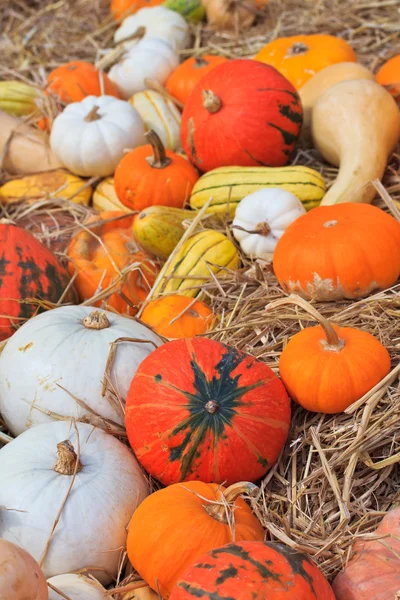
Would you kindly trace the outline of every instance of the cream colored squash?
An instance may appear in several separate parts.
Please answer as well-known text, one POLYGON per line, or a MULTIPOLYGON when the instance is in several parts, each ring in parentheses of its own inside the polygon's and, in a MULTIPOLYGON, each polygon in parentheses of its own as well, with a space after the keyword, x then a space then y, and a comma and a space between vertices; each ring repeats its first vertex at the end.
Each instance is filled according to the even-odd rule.
POLYGON ((148 90, 134 94, 129 101, 139 113, 145 125, 147 131, 151 130, 155 131, 160 138, 165 148, 175 151, 181 148, 180 137, 181 114, 173 102, 156 91, 148 90))
POLYGON ((80 574, 61 574, 48 579, 49 589, 49 600, 65 600, 65 595, 71 600, 107 600, 106 591, 98 581, 80 574), (57 589, 61 594, 56 591, 57 589))
POLYGON ((121 600, 160 600, 160 595, 155 592, 148 586, 146 586, 124 593, 121 600))
POLYGON ((332 164, 340 167, 338 177, 323 199, 320 205, 328 205, 347 202, 371 202, 376 192, 372 185, 367 184, 372 180, 382 178, 390 154, 393 150, 400 136, 400 113, 395 101, 389 92, 373 81, 361 80, 340 82, 329 88, 319 97, 312 111, 312 134, 315 145, 325 159, 332 164))
POLYGON ((92 205, 94 209, 100 212, 118 210, 126 212, 130 212, 130 209, 128 208, 120 202, 116 194, 114 186, 114 180, 112 176, 101 181, 96 188, 92 197, 92 205))
POLYGON ((0 600, 48 600, 48 594, 46 580, 37 562, 30 554, 20 547, 4 539, 0 539, 0 600))

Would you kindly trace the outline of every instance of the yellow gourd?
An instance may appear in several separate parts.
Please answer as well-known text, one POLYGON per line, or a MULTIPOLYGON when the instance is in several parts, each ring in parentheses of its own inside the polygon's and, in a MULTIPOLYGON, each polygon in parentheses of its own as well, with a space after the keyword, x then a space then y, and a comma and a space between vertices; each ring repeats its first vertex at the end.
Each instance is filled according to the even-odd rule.
POLYGON ((338 83, 329 88, 319 97, 312 111, 312 135, 315 146, 329 163, 340 167, 338 177, 323 199, 320 205, 329 205, 348 202, 371 202, 376 193, 373 185, 366 185, 372 180, 382 178, 387 162, 388 157, 394 148, 400 136, 400 112, 391 94, 376 82, 365 80, 354 80, 338 83))
POLYGON ((117 210, 125 212, 130 212, 130 209, 128 208, 120 202, 116 194, 114 186, 114 181, 112 177, 107 178, 102 180, 95 189, 92 199, 92 205, 95 210, 102 212, 117 210))
POLYGON ((32 175, 9 181, 0 188, 0 204, 9 204, 21 200, 33 202, 39 199, 45 199, 48 197, 53 197, 66 199, 77 204, 88 205, 93 191, 91 186, 84 187, 86 183, 83 179, 62 170, 53 171, 32 175))
POLYGON ((32 86, 15 80, 6 81, 0 82, 0 109, 11 115, 18 116, 28 115, 34 113, 37 109, 36 100, 39 94, 38 90, 32 86))
POLYGON ((135 238, 143 249, 161 259, 167 259, 174 249, 185 232, 184 221, 195 218, 197 212, 163 206, 152 206, 141 211, 135 220, 133 227, 135 238))
POLYGON ((160 596, 150 588, 147 584, 146 586, 131 591, 124 594, 121 600, 160 600, 160 596))

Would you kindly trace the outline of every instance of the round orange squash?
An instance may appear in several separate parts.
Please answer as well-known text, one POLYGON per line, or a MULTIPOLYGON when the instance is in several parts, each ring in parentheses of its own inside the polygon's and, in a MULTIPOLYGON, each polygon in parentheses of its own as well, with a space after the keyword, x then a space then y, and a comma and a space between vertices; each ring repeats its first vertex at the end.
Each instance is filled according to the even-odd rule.
POLYGON ((382 65, 376 74, 376 81, 380 84, 387 88, 390 93, 396 98, 400 98, 400 53, 387 61, 382 65))
POLYGON ((168 79, 165 86, 169 93, 183 104, 185 104, 192 91, 203 76, 217 66, 227 61, 226 57, 215 55, 205 55, 200 57, 191 57, 182 62, 173 72, 168 79))
POLYGON ((170 339, 185 338, 192 337, 206 333, 210 327, 213 313, 209 307, 202 302, 189 297, 175 294, 159 298, 148 303, 144 309, 141 316, 141 320, 149 326, 157 333, 162 336, 170 339))
POLYGON ((124 19, 128 16, 135 13, 142 8, 156 6, 163 3, 164 0, 111 0, 110 10, 113 17, 117 20, 124 19))
POLYGON ((101 79, 103 80, 104 88, 104 94, 120 98, 120 95, 116 86, 108 77, 104 72, 100 73, 96 67, 89 63, 81 61, 73 61, 60 66, 53 70, 48 76, 46 90, 55 93, 65 103, 79 102, 87 96, 98 96, 102 95, 101 79))
POLYGON ((313 298, 323 301, 332 301, 345 298, 352 299, 362 298, 377 290, 386 289, 395 283, 400 273, 400 223, 391 216, 375 206, 361 203, 345 203, 336 205, 317 207, 299 218, 288 227, 278 242, 274 252, 273 263, 275 274, 280 284, 286 292, 294 292, 307 299, 313 298))
POLYGON ((351 46, 344 40, 330 35, 318 34, 300 35, 275 39, 262 48, 254 58, 259 61, 273 66, 283 75, 298 89, 308 81, 314 75, 326 67, 341 62, 357 62, 357 58, 351 46))
POLYGON ((114 174, 114 182, 115 190, 119 200, 131 210, 140 211, 150 206, 159 205, 182 208, 189 199, 191 191, 199 177, 195 168, 185 159, 169 150, 165 150, 159 137, 153 130, 146 134, 150 144, 136 148, 124 156, 119 163, 114 174))
POLYGON ((240 494, 252 493, 258 489, 252 484, 241 482, 226 489, 222 486, 211 483, 207 484, 199 481, 173 485, 149 495, 134 513, 128 528, 127 551, 130 562, 140 575, 154 590, 159 591, 163 598, 167 599, 175 583, 191 565, 207 551, 235 540, 264 540, 263 528, 240 494))

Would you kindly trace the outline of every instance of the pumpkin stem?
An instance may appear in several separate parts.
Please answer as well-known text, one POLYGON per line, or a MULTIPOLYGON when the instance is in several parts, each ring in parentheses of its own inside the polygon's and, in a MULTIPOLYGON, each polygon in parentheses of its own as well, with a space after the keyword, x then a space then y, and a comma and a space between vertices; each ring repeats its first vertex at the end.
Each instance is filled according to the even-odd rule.
POLYGON ((105 313, 98 311, 94 311, 91 313, 82 320, 84 326, 89 329, 101 330, 109 327, 110 325, 109 319, 105 313))
POLYGON ((99 107, 97 106, 93 106, 93 107, 90 111, 86 116, 84 120, 87 122, 91 122, 102 119, 101 118, 101 117, 98 113, 99 107))
POLYGON ((72 444, 69 440, 66 440, 57 444, 57 449, 58 459, 53 469, 58 473, 64 475, 72 475, 78 472, 82 469, 82 465, 78 459, 77 455, 72 444))
POLYGON ((222 107, 222 103, 221 99, 210 90, 203 90, 202 94, 203 98, 203 105, 206 110, 210 113, 215 113, 219 111, 222 107))
POLYGON ((250 234, 256 234, 264 236, 268 236, 271 231, 269 224, 265 221, 257 224, 254 230, 248 230, 238 225, 236 225, 232 226, 232 229, 236 229, 250 234))
POLYGON ((149 165, 153 168, 163 169, 164 168, 171 164, 171 158, 167 157, 163 144, 159 136, 154 130, 151 130, 145 134, 152 147, 153 151, 153 157, 147 157, 146 159, 149 165))
POLYGON ((309 50, 308 46, 302 42, 295 42, 289 49, 286 56, 290 57, 291 56, 299 55, 304 54, 309 50))
POLYGON ((292 293, 289 297, 274 301, 266 306, 266 309, 270 309, 287 304, 293 304, 302 308, 303 308, 306 313, 315 318, 315 319, 321 326, 327 339, 321 340, 321 344, 324 350, 338 352, 343 349, 345 344, 343 339, 339 338, 335 330, 329 321, 324 317, 308 302, 302 298, 292 293))
POLYGON ((204 508, 209 515, 221 523, 228 524, 227 512, 231 509, 230 504, 234 503, 239 496, 243 494, 254 495, 260 490, 255 484, 248 482, 239 482, 230 486, 223 491, 219 490, 221 500, 218 504, 212 503, 203 506, 204 508))
POLYGON ((197 56, 195 59, 194 68, 200 68, 208 66, 209 63, 202 57, 197 56))

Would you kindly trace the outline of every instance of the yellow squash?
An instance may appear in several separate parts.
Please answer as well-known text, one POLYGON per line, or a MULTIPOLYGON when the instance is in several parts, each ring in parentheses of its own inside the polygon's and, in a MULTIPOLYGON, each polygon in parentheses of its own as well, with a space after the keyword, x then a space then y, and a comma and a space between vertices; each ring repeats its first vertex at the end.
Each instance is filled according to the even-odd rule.
POLYGON ((88 205, 93 191, 90 185, 85 187, 86 181, 61 169, 47 172, 31 175, 9 181, 0 188, 0 204, 9 204, 21 200, 34 201, 51 197, 62 198, 78 204, 88 205))
POLYGON ((156 290, 156 294, 162 295, 174 292, 191 297, 199 296, 201 286, 212 278, 211 272, 217 277, 223 277, 226 273, 226 269, 234 269, 239 266, 240 260, 238 253, 234 245, 223 233, 213 230, 205 230, 189 238, 182 246, 166 270, 163 278, 156 290))
POLYGON ((325 193, 325 182, 321 174, 310 168, 302 166, 290 166, 277 168, 263 167, 232 167, 217 168, 202 175, 193 188, 190 200, 190 204, 193 209, 200 210, 211 196, 212 202, 206 212, 217 214, 226 214, 229 201, 229 213, 233 218, 237 206, 242 199, 249 194, 263 188, 276 187, 291 192, 299 198, 307 211, 319 205, 325 193))
POLYGON ((92 200, 92 205, 94 209, 100 212, 119 210, 126 212, 130 212, 130 209, 125 206, 119 201, 114 188, 114 181, 112 177, 108 177, 100 182, 95 189, 92 200))
POLYGON ((18 81, 11 80, 0 82, 0 109, 9 114, 15 116, 23 116, 33 113, 37 108, 35 101, 39 94, 38 90, 34 87, 18 81))
POLYGON ((185 232, 184 221, 195 218, 197 212, 188 210, 166 207, 168 206, 152 206, 142 210, 135 220, 133 228, 135 237, 143 249, 161 259, 167 259, 174 249, 185 232))

